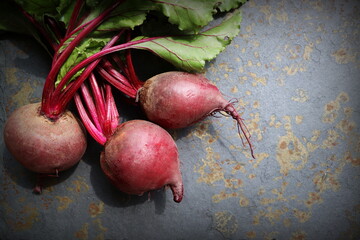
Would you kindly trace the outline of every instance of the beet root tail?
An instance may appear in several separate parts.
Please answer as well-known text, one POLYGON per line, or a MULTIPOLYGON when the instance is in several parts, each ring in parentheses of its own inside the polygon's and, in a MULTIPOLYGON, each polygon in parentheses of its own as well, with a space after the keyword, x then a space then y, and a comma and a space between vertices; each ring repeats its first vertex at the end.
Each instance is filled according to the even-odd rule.
POLYGON ((181 181, 180 183, 172 184, 171 183, 170 188, 172 191, 173 195, 173 199, 175 202, 180 203, 182 201, 183 197, 184 187, 183 189, 183 184, 181 181))
POLYGON ((224 108, 223 110, 227 113, 234 119, 237 121, 237 124, 239 135, 242 141, 243 145, 245 145, 243 140, 243 136, 244 137, 249 146, 251 154, 251 156, 255 159, 254 153, 253 146, 250 139, 251 137, 250 133, 243 120, 234 107, 232 103, 228 103, 224 108))

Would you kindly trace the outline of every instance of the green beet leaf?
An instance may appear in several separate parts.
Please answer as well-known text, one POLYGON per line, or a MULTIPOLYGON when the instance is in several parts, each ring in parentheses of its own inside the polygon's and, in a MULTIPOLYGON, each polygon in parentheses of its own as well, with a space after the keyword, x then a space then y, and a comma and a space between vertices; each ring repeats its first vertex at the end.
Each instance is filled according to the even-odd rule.
MULTIPOLYGON (((55 84, 57 86, 61 80, 66 74, 66 73, 80 62, 84 60, 88 57, 98 52, 106 45, 109 40, 110 42, 110 38, 91 38, 77 46, 74 50, 73 52, 62 66, 57 77, 57 80, 55 84)), ((71 80, 73 80, 80 75, 84 71, 82 70, 81 70, 74 75, 71 80)))
POLYGON ((130 1, 126 1, 121 4, 112 12, 110 17, 99 26, 97 30, 103 31, 105 30, 109 31, 114 30, 118 30, 123 28, 127 28, 134 29, 134 27, 141 25, 145 20, 148 13, 152 8, 154 4, 149 1, 139 0, 132 0, 130 1))
POLYGON ((224 0, 220 1, 217 1, 218 7, 218 8, 220 11, 221 12, 226 12, 239 7, 241 5, 245 3, 246 3, 247 0, 224 0))
MULTIPOLYGON (((240 10, 237 10, 232 13, 220 24, 198 34, 171 36, 160 38, 131 46, 133 48, 145 50, 152 52, 166 60, 178 68, 188 71, 200 71, 204 68, 206 61, 212 60, 214 58, 230 44, 232 39, 237 36, 240 30, 240 25, 242 18, 240 10)), ((141 36, 132 40, 134 41, 147 38, 148 37, 141 36)))

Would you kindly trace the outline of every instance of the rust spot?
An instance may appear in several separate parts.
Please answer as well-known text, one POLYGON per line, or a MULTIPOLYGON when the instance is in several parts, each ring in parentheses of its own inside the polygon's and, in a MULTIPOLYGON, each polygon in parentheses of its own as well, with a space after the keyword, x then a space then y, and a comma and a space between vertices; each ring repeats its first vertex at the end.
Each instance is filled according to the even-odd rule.
POLYGON ((87 223, 85 223, 81 229, 75 233, 75 237, 82 240, 88 239, 88 230, 89 224, 87 223))
POLYGON ((255 231, 251 231, 246 233, 246 237, 249 239, 256 238, 256 232, 255 231))
POLYGON ((79 178, 75 180, 71 183, 73 183, 73 187, 68 187, 67 190, 72 191, 78 193, 88 191, 90 187, 87 184, 85 179, 78 177, 79 178))
POLYGON ((238 223, 234 215, 233 216, 230 212, 224 211, 222 212, 216 212, 214 216, 214 228, 221 233, 227 238, 231 237, 237 230, 238 228, 238 223))
POLYGON ((292 234, 291 240, 303 240, 307 239, 306 234, 305 232, 301 231, 300 232, 296 232, 292 234))
POLYGON ((355 123, 350 121, 346 119, 345 119, 341 121, 340 121, 338 125, 337 126, 341 131, 348 134, 353 131, 355 127, 355 123))
POLYGON ((8 220, 10 224, 11 227, 16 230, 26 230, 31 229, 34 223, 38 221, 38 218, 39 214, 37 210, 37 209, 30 205, 26 205, 28 206, 25 206, 17 212, 16 212, 14 216, 17 219, 10 219, 8 220))
POLYGON ((332 111, 335 107, 331 104, 327 104, 326 107, 327 112, 328 111, 332 111))
POLYGON ((45 209, 48 209, 51 204, 52 204, 53 200, 53 198, 43 197, 41 197, 41 199, 43 202, 43 204, 42 204, 45 209))
POLYGON ((346 49, 341 49, 337 51, 337 55, 340 56, 346 56, 347 54, 345 50, 346 49))
POLYGON ((90 203, 89 208, 88 210, 90 215, 92 216, 90 217, 95 217, 102 213, 103 213, 104 205, 103 201, 98 204, 94 203, 90 203))
POLYGON ((241 207, 245 207, 249 205, 249 199, 248 199, 245 197, 241 197, 239 201, 239 203, 241 207))
POLYGON ((284 226, 289 227, 291 224, 291 220, 287 218, 285 220, 284 218, 283 224, 284 222, 284 226))
POLYGON ((282 149, 286 149, 287 147, 287 143, 284 141, 283 140, 280 144, 280 148, 282 149))
POLYGON ((233 169, 236 170, 240 170, 243 166, 241 164, 237 164, 236 167, 235 165, 233 169))
POLYGON ((248 178, 251 179, 253 179, 257 176, 254 174, 249 174, 248 178))
POLYGON ((296 209, 292 212, 294 212, 294 216, 297 218, 300 223, 302 223, 306 222, 310 219, 311 215, 311 212, 299 211, 301 210, 296 209))
POLYGON ((57 208, 58 211, 62 211, 68 208, 69 206, 73 201, 72 199, 66 196, 56 196, 56 198, 59 202, 60 203, 58 207, 57 208))

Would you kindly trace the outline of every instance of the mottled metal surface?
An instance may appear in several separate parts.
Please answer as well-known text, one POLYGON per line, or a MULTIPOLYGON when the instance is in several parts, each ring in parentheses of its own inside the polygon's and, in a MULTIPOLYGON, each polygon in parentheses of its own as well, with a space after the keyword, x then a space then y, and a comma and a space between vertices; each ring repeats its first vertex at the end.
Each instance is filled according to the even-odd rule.
MULTIPOLYGON (((83 160, 74 168, 55 179, 49 179, 42 195, 34 195, 31 190, 35 180, 35 175, 27 171, 11 158, 0 137, 1 174, 0 179, 0 239, 227 239, 360 239, 360 143, 359 132, 360 49, 359 45, 360 23, 360 2, 355 0, 273 1, 250 0, 243 8, 243 21, 241 34, 234 41, 217 59, 208 65, 206 76, 217 84, 226 97, 239 99, 237 107, 242 112, 252 136, 257 159, 251 159, 248 149, 243 148, 237 134, 235 123, 229 118, 209 118, 189 129, 171 132, 179 146, 186 196, 181 204, 173 203, 170 190, 154 192, 151 196, 129 197, 120 193, 111 186, 100 170, 98 159, 101 148, 92 142, 83 160)), ((48 70, 50 60, 36 43, 23 37, 3 35, 0 42, 0 131, 8 115, 16 108, 29 102, 39 101, 43 82, 48 70)))

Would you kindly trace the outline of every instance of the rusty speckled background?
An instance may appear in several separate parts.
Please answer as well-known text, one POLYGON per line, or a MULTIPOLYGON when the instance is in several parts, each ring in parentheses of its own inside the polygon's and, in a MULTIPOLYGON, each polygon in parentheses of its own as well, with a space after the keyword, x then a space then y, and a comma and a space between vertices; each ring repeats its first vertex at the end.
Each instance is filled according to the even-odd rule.
MULTIPOLYGON (((237 134, 236 126, 230 117, 210 118, 190 128, 172 132, 180 151, 185 189, 184 201, 179 204, 173 203, 170 190, 158 190, 149 196, 131 197, 122 194, 112 187, 101 172, 98 161, 100 147, 92 141, 84 158, 76 167, 56 178, 49 180, 42 195, 34 195, 31 190, 37 177, 12 160, 0 136, 0 239, 53 239, 278 239, 360 239, 360 140, 359 135, 360 105, 360 1, 346 0, 251 0, 242 7, 243 19, 241 33, 226 50, 207 66, 206 74, 221 90, 227 97, 240 99, 236 107, 242 114, 251 133, 257 159, 251 159, 248 149, 243 148, 237 134)), ((48 71, 50 59, 36 42, 23 36, 3 34, 0 39, 0 131, 7 117, 15 108, 40 99, 42 85, 48 71)), ((124 105, 124 112, 136 114, 134 110, 124 105)))

